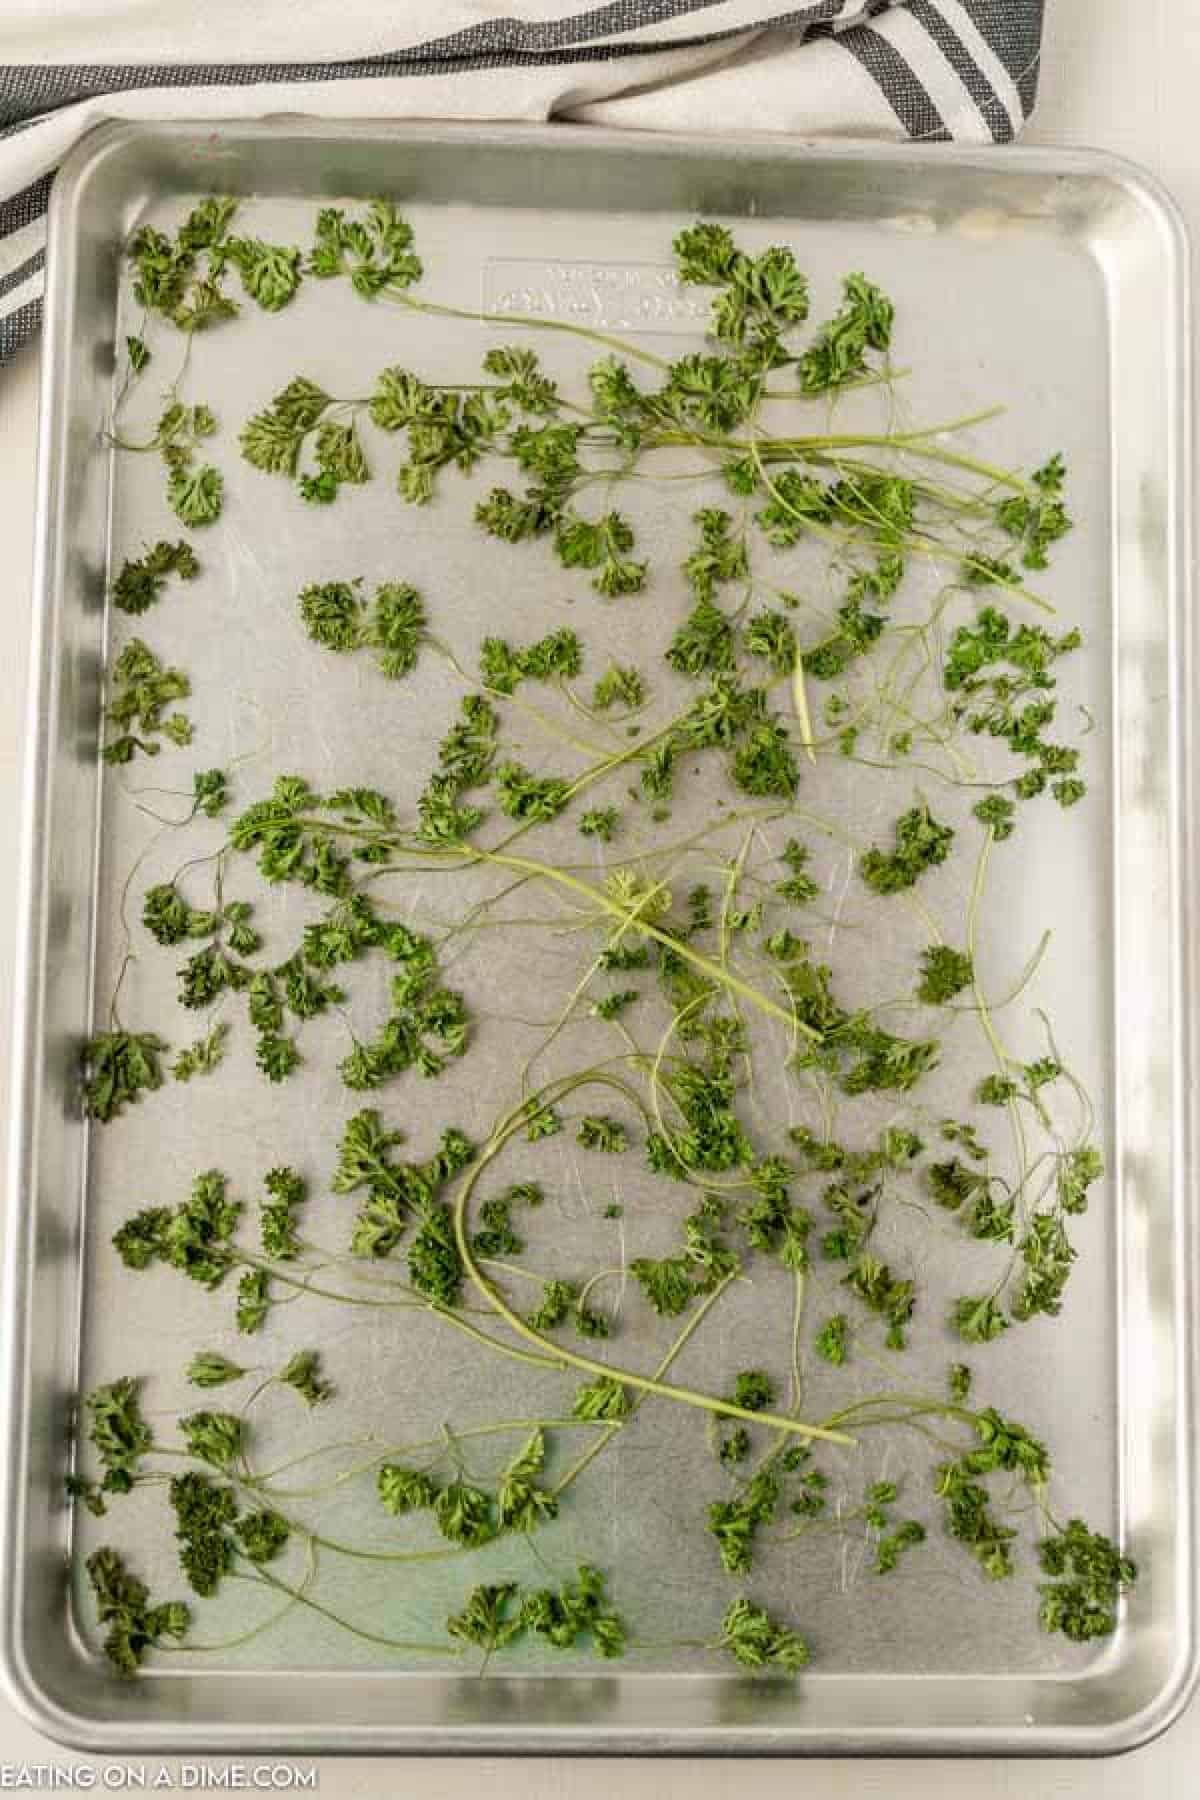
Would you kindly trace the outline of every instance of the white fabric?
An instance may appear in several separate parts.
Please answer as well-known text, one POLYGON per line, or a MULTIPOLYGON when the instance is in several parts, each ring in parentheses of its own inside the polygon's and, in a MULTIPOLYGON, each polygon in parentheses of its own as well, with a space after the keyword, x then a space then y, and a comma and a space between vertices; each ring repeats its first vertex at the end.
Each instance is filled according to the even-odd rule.
MULTIPOLYGON (((549 25, 594 10, 587 0, 504 0, 498 5, 482 0, 402 0, 400 5, 351 4, 351 0, 205 0, 203 7, 189 0, 71 0, 5 0, 0 21, 0 63, 178 63, 218 61, 229 63, 340 60, 395 53, 503 19, 519 25, 549 25)), ((723 0, 624 32, 599 29, 579 40, 585 43, 632 41, 651 35, 656 42, 719 33, 787 18, 803 10, 802 0, 723 0)), ((865 0, 847 0, 846 14, 862 15, 865 0)))

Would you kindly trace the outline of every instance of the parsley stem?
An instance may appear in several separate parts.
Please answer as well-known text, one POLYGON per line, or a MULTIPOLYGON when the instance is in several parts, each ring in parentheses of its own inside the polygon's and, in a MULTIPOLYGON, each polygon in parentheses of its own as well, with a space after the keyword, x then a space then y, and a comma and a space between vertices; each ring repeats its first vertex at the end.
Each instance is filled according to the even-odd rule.
MULTIPOLYGON (((377 1469, 383 1461, 445 1448, 444 1437, 380 1446, 372 1439, 344 1440, 317 1447, 259 1474, 256 1479, 260 1486, 283 1500, 322 1496, 377 1469), (320 1485, 302 1488, 280 1488, 274 1485, 276 1477, 315 1459, 341 1450, 366 1448, 370 1444, 376 1451, 371 1457, 341 1471, 320 1485)), ((602 1431, 610 1429, 610 1422, 563 1417, 538 1418, 531 1417, 507 1420, 456 1430, 456 1440, 466 1441, 540 1429, 602 1431)))
MULTIPOLYGON (((200 1655, 228 1652, 242 1647, 273 1628, 292 1612, 298 1601, 298 1596, 293 1596, 268 1617, 245 1631, 224 1639, 195 1642, 185 1642, 159 1647, 169 1655, 200 1655)), ((236 1572, 230 1571, 232 1578, 236 1572)))
MULTIPOLYGON (((310 1543, 307 1552, 305 1566, 299 1589, 274 1613, 245 1632, 226 1640, 172 1645, 172 1652, 178 1654, 200 1654, 226 1651, 239 1648, 273 1627, 291 1612, 316 1576, 316 1563, 310 1543)), ((236 1570, 230 1570, 231 1578, 248 1581, 256 1578, 236 1570)))
MULTIPOLYGON (((996 1031, 978 970, 977 953, 978 924, 990 854, 995 840, 995 828, 989 825, 986 829, 973 880, 968 907, 966 938, 972 973, 972 987, 978 1020, 994 1059, 997 1073, 1002 1078, 1007 1074, 1009 1060, 996 1031)), ((1023 1189, 1029 1173, 1028 1150, 1023 1121, 1015 1095, 1008 1094, 1005 1101, 1019 1172, 1018 1188, 1023 1189)))
POLYGON ((753 452, 755 443, 760 443, 768 460, 801 459, 837 462, 834 452, 841 449, 878 447, 924 458, 979 476, 1023 494, 1027 491, 1026 482, 1009 470, 929 443, 932 436, 983 421, 1002 409, 992 410, 945 425, 899 434, 858 433, 818 434, 784 439, 765 435, 753 441, 731 437, 700 438, 695 434, 663 432, 656 435, 652 443, 684 447, 699 442, 709 446, 739 453, 753 452))
POLYGON ((540 1367, 562 1367, 561 1363, 552 1355, 535 1355, 493 1337, 437 1301, 386 1300, 343 1294, 316 1287, 305 1281, 289 1275, 277 1264, 240 1252, 236 1259, 252 1267, 266 1270, 274 1280, 318 1297, 357 1306, 428 1311, 461 1332, 516 1360, 540 1367))
POLYGON ((473 677, 464 667, 448 644, 432 633, 426 639, 439 653, 464 683, 476 692, 486 695, 490 700, 503 699, 537 723, 547 734, 583 754, 595 758, 603 758, 611 754, 608 748, 590 743, 575 736, 517 693, 504 693, 473 677))
POLYGON ((258 1567, 254 1576, 247 1578, 260 1580, 279 1591, 288 1595, 297 1603, 317 1613, 359 1639, 387 1648, 409 1653, 460 1657, 462 1652, 449 1648, 445 1642, 435 1643, 391 1638, 355 1624, 309 1596, 303 1590, 294 1588, 267 1569, 258 1567))
MULTIPOLYGON (((735 1278, 734 1273, 722 1279, 710 1293, 705 1296, 671 1344, 654 1371, 654 1378, 660 1381, 726 1289, 735 1278)), ((570 1467, 551 1490, 555 1497, 560 1497, 606 1447, 613 1437, 630 1421, 645 1399, 645 1392, 634 1395, 624 1420, 608 1422, 602 1437, 588 1448, 570 1467)))
POLYGON ((817 760, 812 723, 809 709, 805 673, 802 656, 797 652, 791 678, 791 690, 794 706, 800 727, 801 742, 809 761, 814 764, 817 760))
MULTIPOLYGON (((456 1243, 465 1272, 476 1288, 515 1334, 544 1352, 556 1353, 563 1363, 604 1379, 612 1380, 720 1416, 735 1417, 781 1431, 819 1437, 844 1444, 854 1441, 843 1433, 806 1425, 768 1411, 756 1411, 690 1388, 661 1382, 652 1377, 609 1364, 562 1346, 554 1346, 523 1319, 484 1276, 474 1259, 466 1226, 467 1209, 475 1183, 520 1124, 528 1102, 511 1122, 494 1135, 461 1185, 455 1201, 453 1214, 456 1243)), ((605 1085, 624 1087, 609 1076, 570 1077, 572 1086, 581 1085, 583 1080, 600 1081, 605 1085)), ((542 1090, 541 1105, 554 1103, 545 1096, 553 1090, 542 1090)))
POLYGON ((795 1269, 793 1277, 794 1288, 793 1297, 791 1342, 791 1407, 794 1412, 800 1408, 803 1385, 800 1350, 801 1329, 806 1298, 807 1272, 804 1267, 795 1269))
POLYGON ((814 1040, 819 1040, 821 1034, 797 1019, 794 1014, 751 985, 683 941, 646 920, 637 918, 635 911, 623 906, 599 889, 557 867, 500 851, 488 851, 477 846, 458 853, 501 866, 523 870, 533 876, 561 885, 585 898, 592 906, 628 927, 633 925, 637 932, 651 937, 682 957, 715 983, 732 990, 760 1011, 776 1018, 814 1040))
POLYGON ((408 310, 439 316, 452 317, 504 328, 521 327, 568 334, 592 342, 661 370, 670 369, 669 361, 641 347, 618 337, 565 321, 513 313, 498 314, 455 307, 444 303, 416 300, 395 288, 385 290, 387 297, 408 310))
POLYGON ((470 1545, 445 1545, 422 1550, 388 1551, 351 1544, 313 1532, 304 1531, 313 1544, 332 1553, 354 1560, 395 1564, 421 1564, 451 1560, 469 1553, 470 1545))

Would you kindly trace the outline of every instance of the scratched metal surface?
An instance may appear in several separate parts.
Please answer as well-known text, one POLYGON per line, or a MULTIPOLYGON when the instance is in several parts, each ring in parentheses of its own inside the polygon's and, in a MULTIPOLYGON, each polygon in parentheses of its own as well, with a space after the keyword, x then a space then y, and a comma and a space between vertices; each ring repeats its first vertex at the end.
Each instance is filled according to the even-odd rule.
MULTIPOLYGON (((29 878, 44 1026, 26 1017, 26 1110, 14 1154, 37 1240, 11 1247, 16 1423, 27 1480, 7 1507, 9 1674, 46 1728, 86 1741, 623 1749, 1108 1748, 1146 1734, 1179 1699, 1191 1653, 1184 1104, 1175 816, 1180 794, 1180 480, 1179 249, 1162 199, 1104 161, 624 142, 572 133, 547 158, 537 134, 279 130, 199 136, 176 128, 103 134, 66 182, 56 225, 57 312, 46 401, 42 792, 29 878), (720 492, 664 483, 620 491, 652 573, 644 596, 605 603, 545 548, 484 541, 470 517, 490 473, 445 476, 432 508, 407 509, 391 491, 398 444, 371 436, 375 481, 321 510, 239 460, 235 431, 298 370, 335 393, 361 393, 376 368, 398 362, 435 381, 461 379, 501 331, 391 312, 314 281, 275 319, 253 313, 197 342, 184 394, 217 412, 226 511, 196 542, 203 574, 138 622, 103 614, 104 571, 172 527, 156 457, 107 457, 97 438, 111 391, 107 346, 138 322, 116 272, 116 246, 135 219, 164 223, 212 189, 252 194, 246 218, 265 236, 304 243, 319 198, 387 191, 402 201, 426 269, 422 297, 581 322, 673 356, 702 342, 704 299, 672 281, 669 238, 696 211, 729 219, 749 249, 788 240, 812 279, 815 317, 835 306, 841 273, 861 266, 896 299, 899 417, 921 422, 1014 402, 962 441, 1000 464, 1066 454, 1078 527, 1060 549, 1046 590, 1088 637, 1061 680, 1063 718, 1084 698, 1094 718, 1082 809, 1027 808, 1013 851, 994 856, 979 932, 985 984, 1004 992, 1046 929, 1051 948, 1005 1031, 1019 1054, 1041 1053, 1037 1003, 1092 1098, 1110 1174, 1096 1191, 1062 1319, 1029 1324, 972 1356, 981 1403, 995 1398, 1051 1441, 1061 1508, 1125 1530, 1147 1569, 1118 1637, 1090 1656, 1038 1633, 1028 1582, 989 1585, 941 1533, 927 1475, 937 1450, 880 1432, 855 1450, 822 1452, 837 1508, 854 1506, 866 1481, 907 1470, 901 1510, 930 1524, 930 1542, 890 1581, 873 1578, 862 1534, 817 1533, 760 1559, 747 1590, 804 1631, 815 1669, 795 1690, 720 1676, 695 1652, 649 1649, 616 1670, 523 1649, 485 1683, 344 1634, 300 1609, 246 1645, 202 1660, 162 1658, 135 1688, 116 1689, 97 1664, 87 1596, 49 1606, 28 1587, 34 1567, 60 1568, 69 1530, 55 1495, 68 1394, 124 1372, 146 1372, 146 1411, 163 1424, 193 1401, 182 1367, 200 1344, 248 1360, 233 1325, 233 1293, 121 1270, 108 1239, 133 1208, 181 1199, 194 1172, 216 1164, 250 1203, 268 1166, 288 1159, 312 1178, 306 1235, 343 1245, 353 1202, 327 1194, 337 1131, 355 1105, 333 1070, 350 1039, 336 1016, 305 1028, 306 1068, 280 1090, 256 1077, 245 1019, 231 1007, 231 1055, 213 1078, 168 1086, 106 1130, 81 1131, 69 1094, 69 1056, 92 1003, 101 1017, 133 928, 121 1016, 185 1043, 201 1026, 174 1003, 175 957, 139 930, 137 895, 222 841, 219 826, 163 827, 194 767, 235 764, 239 804, 287 768, 322 788, 366 782, 411 807, 463 686, 432 652, 403 686, 306 642, 294 597, 312 579, 412 580, 425 594, 433 626, 468 667, 489 630, 527 639, 567 622, 581 632, 593 677, 610 654, 649 669, 661 718, 673 699, 656 657, 682 611, 691 510, 720 492), (192 675, 196 744, 94 781, 98 675, 131 627, 192 675), (37 1319, 32 1363, 21 1376, 20 1336, 37 1319)), ((304 1299, 275 1312, 250 1359, 274 1366, 294 1347, 320 1346, 339 1395, 328 1409, 254 1412, 258 1467, 337 1437, 395 1444, 504 1417, 565 1412, 579 1376, 539 1373, 481 1352, 427 1315, 304 1299)), ((651 1400, 579 1483, 535 1547, 559 1575, 584 1556, 612 1572, 614 1599, 638 1639, 711 1636, 734 1588, 717 1567, 703 1512, 724 1489, 701 1416, 651 1400)), ((568 910, 524 889, 511 927, 456 937, 446 974, 479 1015, 470 1053, 431 1086, 410 1074, 368 1099, 426 1155, 448 1121, 478 1137, 518 1095, 524 1058, 545 1078, 612 1052, 612 1037, 586 1019, 538 1049, 585 962, 568 910)), ((529 1266, 564 1275, 672 1248, 687 1197, 640 1173, 638 1157, 589 1157, 567 1135, 513 1154, 492 1184, 541 1179, 548 1203, 528 1220, 529 1266)), ((804 1357, 802 1406, 811 1419, 895 1379, 939 1391, 953 1346, 942 1324, 950 1295, 986 1280, 997 1252, 964 1250, 951 1224, 893 1205, 878 1232, 880 1253, 920 1285, 911 1352, 891 1369, 876 1332, 845 1372, 804 1357)), ((468 1558, 395 1566, 323 1556, 320 1599, 383 1635, 429 1636, 477 1579, 544 1578, 531 1547, 504 1542, 468 1558)), ((813 931, 848 1002, 909 986, 922 922, 850 883, 854 852, 799 820, 828 896, 813 931)), ((732 1289, 671 1370, 675 1380, 721 1393, 748 1362, 789 1381, 792 1279, 779 1270, 732 1289)), ((911 802, 914 778, 822 762, 797 799, 862 843, 911 802)), ((133 1547, 155 1594, 180 1587, 162 1496, 150 1490, 74 1527, 74 1567, 95 1540, 133 1547)), ((428 1544, 419 1524, 386 1522, 365 1479, 304 1510, 313 1528, 390 1549, 428 1544)), ((960 1019, 920 1097, 935 1121, 989 1068, 976 1025, 960 1019)), ((497 884, 428 874, 390 896, 412 923, 435 932, 497 884)), ((603 1354, 648 1370, 673 1333, 616 1280, 606 1291, 620 1327, 603 1354)), ((226 896, 251 898, 280 952, 316 909, 303 895, 272 895, 234 858, 226 896)), ((952 940, 961 933, 971 869, 963 848, 920 891, 952 940)), ((813 1116, 778 1055, 754 1098, 766 1132, 813 1116)), ((729 789, 701 769, 666 829, 680 839, 708 824, 729 789)), ((198 1640, 221 1641, 256 1616, 236 1584, 199 1610, 198 1640)), ((173 347, 160 335, 158 357, 121 419, 132 438, 156 417, 173 347)), ((595 350, 548 333, 536 346, 566 392, 578 387, 595 350)), ((351 968, 349 1014, 361 1030, 385 1008, 386 970, 351 968)), ((743 840, 738 824, 668 869, 680 893, 743 840)), ((539 768, 578 766, 515 713, 504 738, 539 768)), ((776 558, 770 579, 820 594, 824 569, 801 553, 776 558)), ((804 1343, 838 1299, 818 1265, 805 1306, 804 1343)), ((838 1123, 853 1140, 890 1116, 880 1104, 847 1106, 838 1123)), ((582 863, 592 855, 567 822, 537 840, 582 863)), ((933 570, 906 588, 899 617, 934 591, 933 570)), ((838 419, 879 419, 879 397, 858 396, 838 419)), ((648 828, 631 823, 623 852, 649 847, 648 828)), ((555 1433, 555 1471, 579 1447, 555 1433)), ((186 891, 206 903, 203 866, 186 891)))

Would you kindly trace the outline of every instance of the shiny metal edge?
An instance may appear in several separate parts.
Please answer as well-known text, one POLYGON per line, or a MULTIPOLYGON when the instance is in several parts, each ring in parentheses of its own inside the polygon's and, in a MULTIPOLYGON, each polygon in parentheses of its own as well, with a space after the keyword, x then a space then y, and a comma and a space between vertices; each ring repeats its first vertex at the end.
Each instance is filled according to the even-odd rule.
POLYGON ((72 247, 61 204, 56 201, 48 217, 47 261, 53 260, 55 282, 47 281, 40 369, 29 677, 25 717, 26 757, 23 774, 11 1042, 10 1116, 7 1137, 7 1184, 0 1296, 0 1359, 7 1451, 0 1473, 0 1680, 9 1702, 35 1727, 61 1743, 81 1741, 71 1733, 79 1724, 50 1704, 27 1661, 21 1623, 27 1588, 22 1556, 28 1407, 27 1360, 30 1327, 29 1278, 34 1242, 34 1219, 23 1201, 33 1186, 41 1092, 37 1076, 42 1025, 46 933, 50 747, 57 688, 54 655, 58 611, 59 557, 53 522, 57 510, 65 388, 61 367, 70 332, 69 281, 72 247))
POLYGON ((316 139, 552 147, 567 140, 621 155, 776 153, 782 158, 920 166, 1104 178, 1154 218, 1165 245, 1168 327, 1164 351, 1177 378, 1169 384, 1170 514, 1164 535, 1170 565, 1173 733, 1170 837, 1174 858, 1169 927, 1174 957, 1175 1147, 1178 1191, 1174 1207, 1178 1472, 1177 1543, 1185 1578, 1179 1649, 1169 1677, 1147 1707, 1107 1727, 1033 1726, 1026 1730, 868 1728, 854 1733, 767 1727, 616 1729, 597 1726, 392 1728, 346 1725, 309 1732, 269 1725, 234 1728, 95 1719, 61 1705, 42 1685, 27 1656, 21 1616, 30 1596, 23 1564, 30 1298, 36 1223, 19 1201, 33 1189, 41 1095, 39 1080, 47 925, 49 786, 59 683, 55 660, 62 576, 56 525, 60 511, 73 311, 74 207, 79 187, 100 161, 147 137, 183 138, 224 127, 222 122, 104 123, 81 140, 61 165, 50 203, 36 499, 32 630, 12 1038, 13 1073, 8 1141, 8 1202, 0 1292, 0 1391, 6 1405, 8 1455, 0 1463, 0 1687, 32 1726, 63 1745, 95 1752, 486 1754, 687 1755, 1113 1755, 1145 1745, 1177 1720, 1200 1680, 1200 1606, 1195 1469, 1198 1366, 1194 1318, 1198 1280, 1193 1159, 1200 1109, 1192 1078, 1200 1048, 1200 1024, 1186 999, 1195 992, 1197 952, 1183 930, 1183 893, 1200 879, 1200 836, 1193 813, 1200 798, 1188 701, 1196 695, 1192 498, 1194 394, 1190 331, 1192 309, 1187 232, 1175 201, 1156 178, 1130 161, 1102 152, 1037 147, 993 149, 794 139, 782 136, 661 136, 570 126, 388 125, 282 117, 261 123, 229 122, 229 136, 251 144, 282 132, 316 139))

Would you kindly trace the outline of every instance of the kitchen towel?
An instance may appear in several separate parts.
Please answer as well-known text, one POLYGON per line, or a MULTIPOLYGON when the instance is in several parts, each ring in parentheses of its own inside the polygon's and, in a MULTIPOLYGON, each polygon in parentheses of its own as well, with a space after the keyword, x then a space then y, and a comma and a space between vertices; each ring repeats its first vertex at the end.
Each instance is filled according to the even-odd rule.
POLYGON ((159 0, 4 0, 0 40, 0 77, 0 363, 35 332, 40 321, 48 195, 55 165, 83 132, 103 119, 224 119, 297 112, 328 117, 572 121, 647 130, 707 130, 993 142, 1009 142, 1031 113, 1037 86, 1043 0, 791 0, 620 0, 569 10, 562 0, 511 0, 501 8, 480 0, 417 0, 389 9, 364 0, 211 0, 200 9, 159 0), (227 60, 208 60, 218 44, 227 60))

